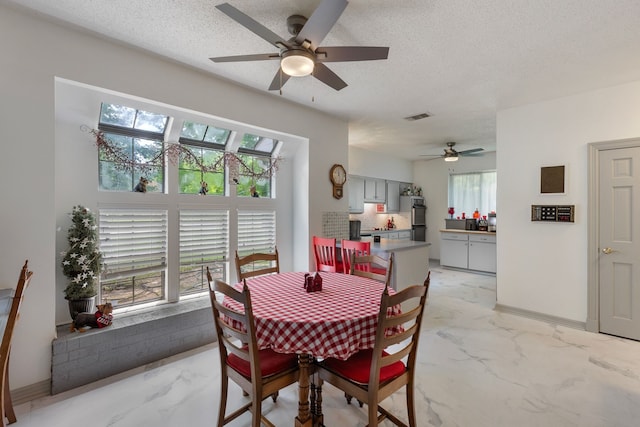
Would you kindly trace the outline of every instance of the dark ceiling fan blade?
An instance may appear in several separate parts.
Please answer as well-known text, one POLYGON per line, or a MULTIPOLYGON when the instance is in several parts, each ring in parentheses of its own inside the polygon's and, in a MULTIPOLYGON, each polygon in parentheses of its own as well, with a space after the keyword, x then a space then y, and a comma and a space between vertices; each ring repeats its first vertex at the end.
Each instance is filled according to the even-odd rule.
POLYGON ((280 53, 266 53, 264 54, 240 55, 220 57, 216 57, 208 58, 212 61, 217 63, 220 62, 231 62, 252 61, 271 60, 276 59, 280 59, 280 53))
POLYGON ((279 48, 283 45, 288 46, 290 45, 281 37, 239 10, 227 3, 224 3, 216 6, 218 9, 234 20, 273 45, 279 48))
POLYGON ((319 62, 332 62, 355 61, 378 60, 387 59, 388 57, 389 47, 368 47, 346 46, 338 46, 336 47, 321 47, 316 50, 316 60, 319 62))
POLYGON ((348 85, 332 71, 322 63, 316 63, 314 69, 313 76, 334 89, 338 91, 342 89, 348 85))
POLYGON ((315 50, 318 47, 335 24, 345 9, 348 3, 346 0, 323 0, 308 19, 302 29, 295 38, 296 42, 301 45, 307 39, 311 44, 311 50, 315 50))
POLYGON ((279 67, 269 87, 269 90, 277 90, 281 89, 288 80, 291 77, 282 71, 280 67, 279 67))
POLYGON ((483 151, 483 148, 474 148, 476 149, 472 149, 456 152, 460 155, 467 155, 478 152, 483 151))

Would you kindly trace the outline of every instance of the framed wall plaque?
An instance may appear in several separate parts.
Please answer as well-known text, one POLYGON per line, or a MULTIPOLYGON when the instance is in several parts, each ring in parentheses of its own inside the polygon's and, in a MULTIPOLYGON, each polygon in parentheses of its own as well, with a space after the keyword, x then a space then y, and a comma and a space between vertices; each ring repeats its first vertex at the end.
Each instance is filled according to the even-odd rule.
POLYGON ((565 165, 559 166, 549 166, 541 167, 540 176, 540 190, 541 194, 566 194, 565 171, 565 165))

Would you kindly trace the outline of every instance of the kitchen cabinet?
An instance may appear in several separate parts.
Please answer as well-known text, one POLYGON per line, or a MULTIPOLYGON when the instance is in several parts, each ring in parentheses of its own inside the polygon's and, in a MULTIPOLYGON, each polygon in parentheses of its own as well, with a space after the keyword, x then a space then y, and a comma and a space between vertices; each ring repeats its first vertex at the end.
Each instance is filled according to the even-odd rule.
POLYGON ((375 236, 377 235, 382 238, 391 239, 411 239, 411 230, 399 230, 393 229, 395 230, 376 230, 371 232, 371 236, 375 236))
POLYGON ((443 232, 441 235, 440 260, 440 265, 468 269, 468 235, 459 233, 449 233, 443 232))
POLYGON ((496 235, 479 235, 471 234, 469 237, 469 255, 468 253, 469 264, 468 268, 474 270, 493 272, 497 272, 496 259, 496 235))
POLYGON ((352 213, 364 213, 364 203, 365 183, 364 179, 360 177, 350 176, 347 181, 348 188, 349 212, 352 213))
POLYGON ((399 212, 400 208, 400 183, 393 181, 386 181, 386 213, 394 213, 399 212))
POLYGON ((497 271, 496 264, 496 234, 474 233, 448 232, 441 232, 441 248, 440 261, 441 265, 459 268, 489 272, 495 273, 497 271))
POLYGON ((398 239, 411 239, 411 230, 404 230, 398 232, 398 239))
POLYGON ((381 179, 369 178, 365 178, 364 183, 364 202, 377 203, 386 203, 386 181, 381 179))

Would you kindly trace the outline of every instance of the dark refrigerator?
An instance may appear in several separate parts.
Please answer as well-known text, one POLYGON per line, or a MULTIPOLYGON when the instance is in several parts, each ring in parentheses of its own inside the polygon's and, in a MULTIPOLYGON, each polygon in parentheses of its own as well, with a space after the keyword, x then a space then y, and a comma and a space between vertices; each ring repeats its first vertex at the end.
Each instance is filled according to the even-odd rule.
POLYGON ((412 198, 411 217, 412 240, 417 241, 426 241, 426 206, 423 198, 414 197, 412 198))

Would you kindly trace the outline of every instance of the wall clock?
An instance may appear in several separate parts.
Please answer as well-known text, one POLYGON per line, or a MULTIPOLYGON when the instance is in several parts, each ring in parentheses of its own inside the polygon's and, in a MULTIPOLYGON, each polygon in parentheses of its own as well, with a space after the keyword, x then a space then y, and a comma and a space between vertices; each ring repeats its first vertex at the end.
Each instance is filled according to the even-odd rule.
POLYGON ((346 172, 343 166, 339 164, 335 164, 331 167, 329 176, 331 181, 333 185, 333 197, 340 200, 343 196, 343 186, 347 179, 346 172))

